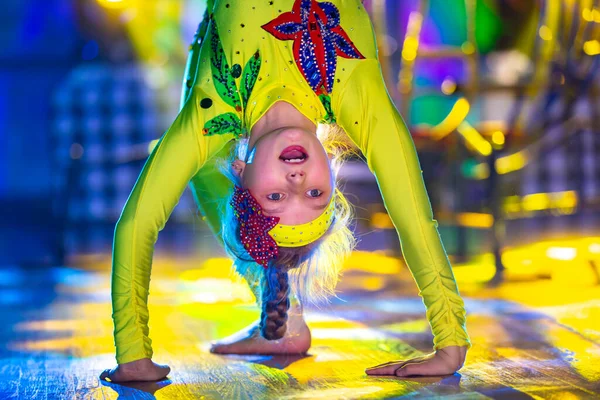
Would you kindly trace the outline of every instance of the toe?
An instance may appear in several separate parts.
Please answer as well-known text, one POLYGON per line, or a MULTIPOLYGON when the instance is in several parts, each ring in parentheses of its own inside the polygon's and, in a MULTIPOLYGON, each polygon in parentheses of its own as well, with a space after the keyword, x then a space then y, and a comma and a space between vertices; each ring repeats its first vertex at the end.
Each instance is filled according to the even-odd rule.
POLYGON ((222 344, 214 343, 216 344, 212 345, 210 349, 211 353, 220 354, 221 354, 227 351, 227 348, 228 346, 222 344))

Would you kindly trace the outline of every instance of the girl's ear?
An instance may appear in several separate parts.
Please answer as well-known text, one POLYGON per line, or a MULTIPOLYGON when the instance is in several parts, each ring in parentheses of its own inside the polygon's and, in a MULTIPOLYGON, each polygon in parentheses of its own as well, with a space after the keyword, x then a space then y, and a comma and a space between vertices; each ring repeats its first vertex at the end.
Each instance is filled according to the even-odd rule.
POLYGON ((239 160, 235 160, 232 164, 232 168, 234 173, 237 177, 241 179, 243 177, 243 173, 246 166, 246 163, 238 159, 239 160))

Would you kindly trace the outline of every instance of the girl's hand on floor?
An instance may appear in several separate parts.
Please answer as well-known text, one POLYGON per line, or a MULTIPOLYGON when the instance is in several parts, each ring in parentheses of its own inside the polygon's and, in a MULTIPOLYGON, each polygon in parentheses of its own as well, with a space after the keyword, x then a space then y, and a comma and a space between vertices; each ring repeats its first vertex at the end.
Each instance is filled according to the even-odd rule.
POLYGON ((468 347, 466 346, 447 346, 427 355, 403 361, 393 361, 369 368, 365 371, 369 375, 374 375, 409 376, 430 376, 447 375, 452 374, 460 369, 464 364, 468 347))
POLYGON ((157 381, 166 377, 170 372, 170 367, 166 365, 157 364, 148 358, 144 358, 135 361, 119 364, 115 368, 104 370, 100 376, 100 379, 105 380, 110 380, 110 382, 116 383, 132 381, 157 381))

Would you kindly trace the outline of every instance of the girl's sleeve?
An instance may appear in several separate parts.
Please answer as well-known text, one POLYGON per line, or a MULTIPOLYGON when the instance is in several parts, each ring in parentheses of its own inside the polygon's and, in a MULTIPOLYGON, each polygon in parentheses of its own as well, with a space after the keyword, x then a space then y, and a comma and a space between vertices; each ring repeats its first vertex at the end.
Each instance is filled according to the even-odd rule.
POLYGON ((460 295, 451 266, 437 229, 438 223, 433 217, 432 210, 414 143, 408 130, 387 91, 378 59, 360 60, 337 100, 337 121, 361 150, 366 158, 368 166, 375 176, 386 208, 399 236, 404 257, 417 285, 426 308, 426 314, 433 333, 435 350, 452 345, 472 347, 466 328, 466 313, 463 300, 460 295))
POLYGON ((198 104, 206 95, 199 87, 195 87, 169 129, 163 134, 147 159, 117 222, 114 233, 112 261, 112 279, 111 283, 115 346, 117 363, 121 364, 143 358, 151 358, 153 354, 148 324, 149 318, 147 303, 149 290, 151 267, 154 248, 159 233, 164 227, 190 180, 212 155, 216 154, 234 136, 230 134, 210 136, 203 136, 202 129, 205 121, 214 116, 217 111, 215 106, 208 110, 202 109, 198 104))

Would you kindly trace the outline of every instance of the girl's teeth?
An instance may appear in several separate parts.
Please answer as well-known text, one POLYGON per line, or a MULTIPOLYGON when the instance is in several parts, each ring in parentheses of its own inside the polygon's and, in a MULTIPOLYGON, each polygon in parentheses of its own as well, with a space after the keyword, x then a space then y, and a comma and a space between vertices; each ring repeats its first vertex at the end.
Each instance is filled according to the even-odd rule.
POLYGON ((303 161, 303 159, 286 159, 283 161, 290 163, 298 163, 303 161))

